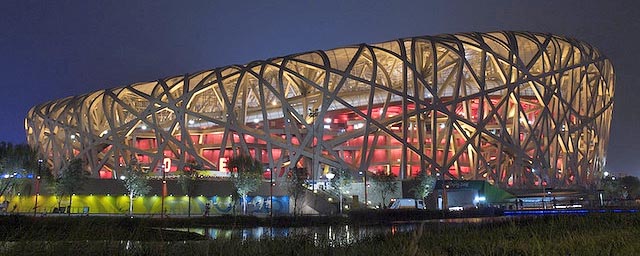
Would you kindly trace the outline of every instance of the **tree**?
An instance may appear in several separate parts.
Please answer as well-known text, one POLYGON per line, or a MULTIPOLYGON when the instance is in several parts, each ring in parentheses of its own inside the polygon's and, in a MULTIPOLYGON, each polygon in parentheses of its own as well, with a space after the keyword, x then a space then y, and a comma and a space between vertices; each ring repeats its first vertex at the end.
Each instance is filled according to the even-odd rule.
POLYGON ((622 186, 620 186, 620 180, 615 178, 614 176, 607 176, 602 178, 601 184, 602 188, 604 191, 605 198, 608 198, 609 200, 613 200, 622 198, 623 196, 622 186))
POLYGON ((236 189, 237 194, 242 198, 243 208, 243 214, 246 214, 246 198, 248 194, 257 190, 261 183, 263 170, 263 165, 259 160, 255 159, 248 155, 241 154, 235 157, 230 158, 227 163, 228 168, 232 171, 231 179, 236 189))
POLYGON ((297 216, 298 210, 298 205, 299 199, 303 198, 304 193, 306 189, 304 185, 307 179, 307 172, 305 168, 293 167, 287 175, 287 181, 288 185, 287 188, 288 192, 294 199, 294 216, 297 216))
POLYGON ((21 170, 25 170, 32 171, 37 168, 37 161, 38 156, 37 151, 33 149, 29 146, 25 144, 14 145, 10 143, 0 142, 0 170, 4 173, 12 173, 21 170))
POLYGON ((148 184, 148 179, 144 176, 139 168, 137 168, 137 164, 134 163, 126 167, 125 174, 122 181, 124 185, 128 192, 129 198, 129 215, 133 215, 133 203, 134 197, 139 196, 143 196, 150 192, 151 188, 148 184))
POLYGON ((428 175, 427 174, 425 170, 422 170, 418 176, 417 175, 416 179, 418 183, 414 189, 414 194, 415 198, 419 199, 423 199, 425 198, 434 190, 436 181, 435 177, 428 175))
POLYGON ((190 163, 188 166, 188 170, 185 170, 180 173, 178 178, 178 182, 180 186, 182 191, 187 195, 188 199, 188 216, 191 217, 191 198, 193 194, 197 184, 196 174, 196 170, 202 169, 199 165, 195 163, 190 163))
POLYGON ((331 185, 334 189, 338 190, 339 196, 339 205, 340 209, 339 212, 342 213, 343 205, 343 200, 342 196, 345 190, 350 187, 351 183, 353 182, 353 178, 351 170, 345 169, 338 169, 334 175, 335 175, 333 179, 331 179, 331 185))
POLYGON ((383 204, 386 205, 386 195, 394 193, 397 191, 396 180, 396 176, 392 173, 386 173, 381 171, 376 173, 372 177, 374 184, 375 191, 379 192, 381 196, 383 204))
POLYGON ((65 196, 69 196, 68 214, 70 215, 70 211, 72 203, 72 198, 75 193, 76 192, 81 189, 89 173, 84 169, 84 163, 82 159, 78 158, 74 158, 74 159, 67 161, 61 170, 60 175, 55 178, 54 185, 54 189, 55 193, 58 198, 58 206, 60 209, 61 199, 65 196))
POLYGON ((619 179, 619 183, 621 187, 621 189, 625 195, 625 199, 631 198, 634 199, 638 197, 638 193, 640 190, 640 181, 638 177, 632 176, 625 176, 620 178, 619 179))
POLYGON ((0 142, 0 196, 7 194, 12 196, 23 191, 28 183, 27 175, 31 173, 34 177, 37 175, 38 165, 38 158, 37 151, 25 144, 14 145, 10 143, 0 142))

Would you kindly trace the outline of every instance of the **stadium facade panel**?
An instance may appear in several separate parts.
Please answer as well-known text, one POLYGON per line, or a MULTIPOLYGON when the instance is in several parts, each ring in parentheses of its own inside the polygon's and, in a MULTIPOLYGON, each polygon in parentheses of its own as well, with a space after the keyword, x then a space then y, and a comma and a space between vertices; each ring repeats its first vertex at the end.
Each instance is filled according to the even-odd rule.
POLYGON ((613 106, 614 72, 611 62, 597 50, 584 42, 551 34, 522 32, 494 32, 412 37, 370 45, 363 44, 322 51, 315 51, 209 70, 85 94, 49 102, 33 107, 25 120, 28 143, 44 154, 53 171, 58 171, 68 158, 83 157, 94 177, 115 178, 122 167, 136 160, 147 172, 157 173, 164 169, 174 173, 196 163, 212 173, 224 173, 224 159, 242 153, 250 154, 265 163, 265 169, 279 179, 292 166, 307 168, 311 179, 320 179, 333 168, 347 168, 361 172, 392 172, 403 180, 416 175, 422 170, 445 179, 486 180, 502 187, 533 187, 541 184, 557 187, 586 186, 602 176, 613 106))

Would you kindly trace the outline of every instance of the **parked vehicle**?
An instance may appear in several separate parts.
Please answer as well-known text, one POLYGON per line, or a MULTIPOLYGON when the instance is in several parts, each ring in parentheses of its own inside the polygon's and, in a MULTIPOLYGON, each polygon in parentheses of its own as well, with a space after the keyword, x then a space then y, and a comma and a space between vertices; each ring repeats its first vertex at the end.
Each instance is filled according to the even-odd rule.
POLYGON ((407 198, 394 198, 392 199, 391 200, 391 204, 390 209, 426 209, 425 205, 423 200, 419 199, 407 198))

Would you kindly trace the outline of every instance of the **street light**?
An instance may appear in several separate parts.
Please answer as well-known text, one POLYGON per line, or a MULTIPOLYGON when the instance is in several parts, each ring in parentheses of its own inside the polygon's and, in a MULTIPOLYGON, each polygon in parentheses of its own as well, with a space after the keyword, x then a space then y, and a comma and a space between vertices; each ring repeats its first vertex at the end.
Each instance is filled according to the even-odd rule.
POLYGON ((270 183, 269 190, 270 188, 270 205, 269 209, 270 213, 270 217, 273 218, 273 185, 274 187, 273 178, 273 170, 269 169, 270 183))
POLYGON ((315 193, 316 190, 316 183, 315 162, 315 154, 316 150, 314 145, 315 139, 315 121, 319 113, 318 108, 313 109, 309 108, 308 107, 309 113, 309 117, 313 118, 312 119, 311 133, 312 139, 311 143, 312 151, 311 165, 312 181, 312 188, 315 193))
POLYGON ((41 169, 43 161, 42 159, 38 159, 38 168, 36 176, 35 187, 35 200, 34 211, 34 215, 35 217, 37 213, 38 203, 39 189, 41 174, 41 169))
MULTIPOLYGON (((339 205, 340 209, 339 210, 340 214, 342 214, 343 205, 342 194, 341 188, 342 187, 338 186, 339 198, 339 205)), ((335 176, 335 174, 331 172, 330 172, 326 174, 325 175, 327 179, 328 179, 330 184, 335 188, 332 183, 332 180, 335 176)))
POLYGON ((368 201, 367 180, 367 170, 365 170, 364 173, 364 195, 365 199, 364 197, 365 209, 368 205, 368 201))
POLYGON ((448 209, 448 201, 447 190, 449 187, 448 183, 447 185, 446 183, 445 176, 446 176, 444 172, 440 173, 438 169, 435 176, 443 178, 442 179, 442 196, 441 194, 442 201, 442 205, 441 207, 443 216, 445 216, 445 214, 448 209))
POLYGON ((162 188, 161 207, 161 218, 164 218, 165 213, 164 206, 165 197, 167 193, 166 176, 166 172, 168 172, 168 168, 166 167, 164 163, 161 165, 162 179, 162 188))
POLYGON ((368 199, 367 182, 367 172, 366 170, 364 171, 360 171, 360 174, 363 175, 364 191, 364 199, 365 209, 368 205, 368 199))
POLYGON ((535 169, 532 169, 532 173, 533 173, 539 177, 540 183, 540 187, 542 188, 543 196, 542 202, 543 208, 544 209, 546 210, 546 202, 545 204, 546 198, 546 193, 543 182, 542 173, 538 174, 537 174, 535 169))
POLYGON ((111 156, 113 161, 112 176, 113 179, 117 179, 118 177, 117 172, 118 164, 117 162, 115 153, 111 156))
POLYGON ((329 181, 330 183, 331 181, 335 176, 335 174, 330 172, 324 175, 326 176, 326 177, 329 181))

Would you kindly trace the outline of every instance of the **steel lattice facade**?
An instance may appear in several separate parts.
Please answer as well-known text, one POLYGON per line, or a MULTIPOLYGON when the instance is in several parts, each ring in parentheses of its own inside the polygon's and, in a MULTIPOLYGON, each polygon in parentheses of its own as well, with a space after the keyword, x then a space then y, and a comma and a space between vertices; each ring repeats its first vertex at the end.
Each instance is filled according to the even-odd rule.
POLYGON ((29 144, 44 153, 54 170, 58 170, 66 159, 76 156, 84 158, 95 177, 112 178, 120 167, 135 159, 148 170, 155 170, 170 158, 173 171, 180 170, 190 163, 199 163, 207 169, 218 170, 222 159, 245 151, 261 160, 280 177, 292 165, 308 168, 313 178, 318 178, 330 168, 349 168, 362 171, 389 171, 404 179, 414 176, 421 170, 448 179, 483 179, 502 186, 529 187, 537 185, 541 178, 549 186, 564 187, 589 184, 600 176, 605 163, 614 92, 614 70, 608 59, 590 45, 577 40, 549 34, 522 32, 495 32, 415 37, 369 45, 364 44, 324 51, 316 51, 231 66, 95 92, 45 103, 31 108, 25 122, 29 144))

